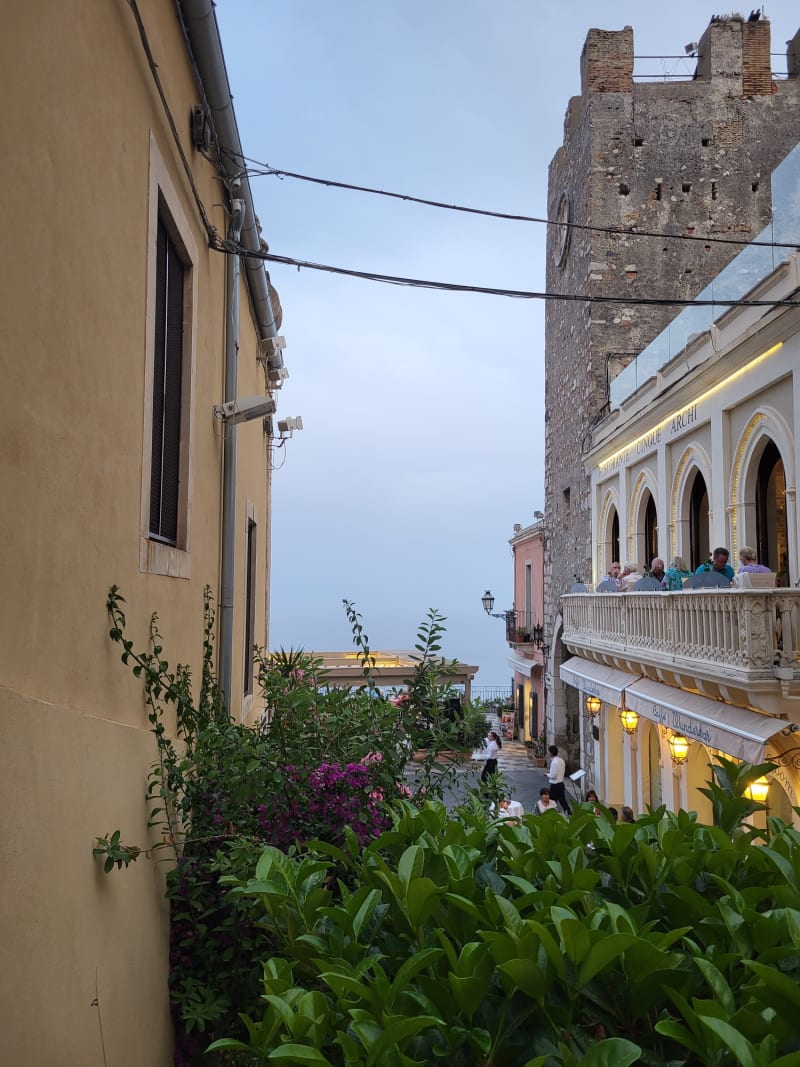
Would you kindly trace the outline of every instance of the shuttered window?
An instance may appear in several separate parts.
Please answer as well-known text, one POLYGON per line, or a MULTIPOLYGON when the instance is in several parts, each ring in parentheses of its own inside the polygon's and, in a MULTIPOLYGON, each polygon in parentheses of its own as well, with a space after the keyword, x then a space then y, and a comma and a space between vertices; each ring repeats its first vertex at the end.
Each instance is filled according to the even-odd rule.
POLYGON ((256 546, 257 524, 249 519, 247 529, 246 590, 245 615, 244 653, 244 694, 249 696, 253 691, 254 672, 255 612, 256 572, 257 567, 256 546))
POLYGON ((174 545, 178 544, 181 452, 181 426, 184 301, 184 266, 163 223, 159 219, 157 237, 154 368, 153 379, 152 442, 150 508, 150 537, 174 545))

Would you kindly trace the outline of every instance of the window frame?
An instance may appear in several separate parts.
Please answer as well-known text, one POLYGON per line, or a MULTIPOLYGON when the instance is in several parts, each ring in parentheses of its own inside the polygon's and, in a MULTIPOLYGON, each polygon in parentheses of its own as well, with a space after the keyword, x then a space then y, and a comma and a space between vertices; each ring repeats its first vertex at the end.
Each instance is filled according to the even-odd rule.
POLYGON ((197 274, 198 250, 189 221, 163 158, 151 133, 148 203, 147 281, 145 328, 145 359, 140 532, 140 571, 185 579, 191 577, 191 507, 193 476, 193 449, 195 406, 197 274), (178 477, 178 504, 176 544, 168 543, 150 531, 150 511, 152 468, 153 403, 156 336, 157 282, 157 256, 159 223, 163 226, 184 268, 179 472, 178 477))

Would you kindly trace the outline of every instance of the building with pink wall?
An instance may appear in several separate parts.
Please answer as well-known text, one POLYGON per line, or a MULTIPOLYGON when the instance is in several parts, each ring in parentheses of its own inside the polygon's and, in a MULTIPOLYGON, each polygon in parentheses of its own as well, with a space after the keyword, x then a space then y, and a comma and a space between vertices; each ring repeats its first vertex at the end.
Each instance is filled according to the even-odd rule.
POLYGON ((513 692, 516 715, 516 735, 522 740, 534 740, 544 731, 544 670, 546 651, 543 647, 544 594, 544 520, 537 515, 535 522, 528 526, 515 525, 513 535, 509 542, 512 548, 514 575, 514 608, 507 616, 507 638, 509 645, 509 665, 513 671, 513 692))

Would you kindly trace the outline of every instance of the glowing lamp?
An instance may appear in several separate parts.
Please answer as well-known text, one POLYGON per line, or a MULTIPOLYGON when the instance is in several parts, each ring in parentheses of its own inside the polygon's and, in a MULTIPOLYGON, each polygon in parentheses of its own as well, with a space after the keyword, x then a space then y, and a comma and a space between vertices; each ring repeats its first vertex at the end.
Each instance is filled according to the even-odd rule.
POLYGON ((766 803, 769 789, 769 783, 766 777, 762 776, 750 783, 745 791, 745 796, 749 799, 762 804, 766 803))
POLYGON ((585 698, 585 706, 588 713, 593 717, 598 715, 601 709, 602 703, 599 697, 592 695, 587 695, 585 698))
POLYGON ((678 765, 685 763, 688 757, 690 741, 684 735, 673 733, 668 740, 671 756, 674 763, 678 765))
POLYGON ((639 715, 635 711, 624 708, 620 710, 620 720, 624 731, 629 734, 633 734, 637 731, 639 719, 639 715))

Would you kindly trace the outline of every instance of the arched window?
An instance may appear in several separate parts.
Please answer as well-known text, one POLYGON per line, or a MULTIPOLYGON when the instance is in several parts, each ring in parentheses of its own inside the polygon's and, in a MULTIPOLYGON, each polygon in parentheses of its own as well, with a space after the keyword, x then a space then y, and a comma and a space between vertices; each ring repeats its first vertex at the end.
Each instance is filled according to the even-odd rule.
POLYGON ((709 537, 708 494, 706 484, 702 474, 698 471, 695 476, 692 486, 689 504, 689 541, 691 570, 695 570, 709 558, 710 550, 709 537))
POLYGON ((652 494, 648 493, 644 519, 644 536, 645 558, 639 565, 649 567, 652 559, 658 555, 658 527, 656 506, 652 494))
POLYGON ((756 484, 756 526, 757 550, 759 561, 777 573, 777 585, 786 587, 789 583, 788 536, 787 531, 784 464, 775 443, 768 439, 759 461, 756 484))
POLYGON ((614 509, 611 527, 611 562, 620 561, 619 524, 619 518, 616 509, 614 509))

